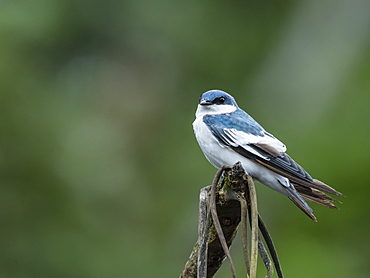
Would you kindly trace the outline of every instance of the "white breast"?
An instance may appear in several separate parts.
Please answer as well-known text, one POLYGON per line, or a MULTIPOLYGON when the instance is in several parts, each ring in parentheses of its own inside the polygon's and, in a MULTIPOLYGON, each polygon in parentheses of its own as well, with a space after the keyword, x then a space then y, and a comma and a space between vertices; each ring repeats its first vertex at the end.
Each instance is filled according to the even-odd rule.
POLYGON ((193 123, 193 127, 195 135, 199 145, 205 156, 210 163, 217 168, 221 167, 221 166, 226 164, 232 166, 238 161, 240 161, 241 156, 233 151, 227 147, 220 144, 207 126, 203 121, 203 116, 198 116, 193 123))

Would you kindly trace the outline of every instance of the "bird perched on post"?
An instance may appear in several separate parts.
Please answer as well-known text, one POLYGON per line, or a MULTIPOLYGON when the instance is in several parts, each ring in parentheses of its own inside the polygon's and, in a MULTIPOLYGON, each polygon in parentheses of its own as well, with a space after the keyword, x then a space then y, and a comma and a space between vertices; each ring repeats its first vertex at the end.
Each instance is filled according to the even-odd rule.
POLYGON ((200 98, 193 127, 196 138, 204 154, 211 164, 217 168, 223 165, 232 165, 240 161, 246 173, 263 184, 285 195, 307 215, 313 220, 317 221, 312 209, 305 201, 306 200, 331 208, 338 208, 332 203, 337 201, 325 193, 344 196, 343 194, 322 182, 313 178, 285 152, 287 148, 284 144, 269 133, 249 115, 239 107, 233 97, 225 92, 218 90, 211 90, 202 94, 200 98))

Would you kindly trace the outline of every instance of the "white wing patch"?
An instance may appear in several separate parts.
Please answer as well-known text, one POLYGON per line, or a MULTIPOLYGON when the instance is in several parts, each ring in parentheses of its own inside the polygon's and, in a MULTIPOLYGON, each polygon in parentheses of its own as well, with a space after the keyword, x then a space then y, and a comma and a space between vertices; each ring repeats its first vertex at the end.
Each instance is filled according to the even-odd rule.
POLYGON ((268 157, 264 155, 259 152, 254 148, 253 148, 248 144, 264 144, 269 146, 273 148, 279 152, 286 152, 286 146, 280 141, 270 134, 264 131, 264 136, 258 136, 234 129, 224 129, 225 136, 223 136, 223 139, 228 142, 231 146, 236 147, 240 146, 252 153, 264 159, 268 159, 268 157))

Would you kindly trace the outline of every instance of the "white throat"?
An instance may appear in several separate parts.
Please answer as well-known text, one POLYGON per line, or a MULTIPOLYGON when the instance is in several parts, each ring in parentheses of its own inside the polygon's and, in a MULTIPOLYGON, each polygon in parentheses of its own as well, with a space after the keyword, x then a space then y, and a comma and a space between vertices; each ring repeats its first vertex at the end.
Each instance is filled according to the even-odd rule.
POLYGON ((231 113, 237 110, 237 107, 236 107, 232 105, 205 105, 207 106, 202 105, 198 105, 195 115, 196 117, 200 117, 206 115, 211 115, 220 114, 231 113))

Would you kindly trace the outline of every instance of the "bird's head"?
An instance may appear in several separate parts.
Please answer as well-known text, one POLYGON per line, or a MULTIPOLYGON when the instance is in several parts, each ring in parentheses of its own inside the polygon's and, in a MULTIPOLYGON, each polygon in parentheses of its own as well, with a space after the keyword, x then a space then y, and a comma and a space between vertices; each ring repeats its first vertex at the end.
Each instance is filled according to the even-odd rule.
POLYGON ((232 96, 225 92, 220 90, 211 90, 202 94, 199 100, 198 108, 196 114, 198 116, 208 114, 221 114, 234 112, 238 107, 238 106, 235 100, 232 96))

